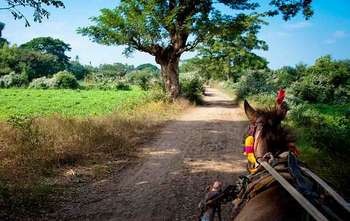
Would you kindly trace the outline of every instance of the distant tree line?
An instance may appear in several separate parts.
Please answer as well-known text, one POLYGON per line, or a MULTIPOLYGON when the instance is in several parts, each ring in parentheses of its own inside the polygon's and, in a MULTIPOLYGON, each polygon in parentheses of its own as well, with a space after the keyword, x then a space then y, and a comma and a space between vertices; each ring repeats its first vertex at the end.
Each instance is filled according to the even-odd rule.
MULTIPOLYGON (((35 80, 36 84, 43 88, 48 88, 53 84, 51 78, 57 73, 65 71, 65 74, 57 75, 61 77, 66 76, 63 78, 73 81, 88 79, 92 79, 94 84, 101 82, 121 80, 123 79, 132 80, 143 77, 143 81, 147 81, 151 78, 159 76, 160 70, 155 66, 151 64, 145 64, 135 67, 134 66, 120 63, 108 64, 102 64, 97 67, 81 64, 77 55, 74 60, 65 54, 71 50, 71 46, 61 40, 48 37, 41 37, 35 38, 21 45, 10 45, 8 41, 0 35, 0 86, 3 87, 23 87, 28 86, 31 82, 35 80)), ((0 34, 5 25, 0 22, 0 34)), ((76 85, 77 84, 72 82, 66 85, 76 85)))

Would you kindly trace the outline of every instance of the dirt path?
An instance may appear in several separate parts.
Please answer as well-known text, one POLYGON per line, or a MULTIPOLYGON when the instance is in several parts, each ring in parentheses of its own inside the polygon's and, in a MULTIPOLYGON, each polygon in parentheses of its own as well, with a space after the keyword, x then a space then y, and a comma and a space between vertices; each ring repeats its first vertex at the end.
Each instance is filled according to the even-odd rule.
MULTIPOLYGON (((162 129, 162 132, 142 147, 144 157, 137 163, 97 183, 93 183, 77 196, 75 202, 71 202, 57 213, 56 219, 69 220, 143 220, 147 221, 162 220, 194 220, 198 203, 202 199, 206 186, 217 179, 222 181, 226 184, 233 184, 238 175, 244 172, 244 159, 241 153, 241 140, 246 124, 244 115, 239 107, 234 105, 229 97, 215 89, 207 89, 205 100, 206 104, 202 106, 193 108, 162 129)), ((230 212, 230 205, 223 207, 225 220, 228 220, 230 212)))

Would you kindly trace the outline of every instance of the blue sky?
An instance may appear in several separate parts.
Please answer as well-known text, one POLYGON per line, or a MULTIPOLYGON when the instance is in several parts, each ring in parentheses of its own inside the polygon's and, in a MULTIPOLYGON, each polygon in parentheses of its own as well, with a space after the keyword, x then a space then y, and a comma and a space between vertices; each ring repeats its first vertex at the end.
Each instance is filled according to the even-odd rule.
MULTIPOLYGON (((330 53, 334 58, 339 59, 350 58, 350 4, 349 0, 314 0, 313 7, 316 13, 310 20, 306 21, 300 16, 299 16, 285 23, 280 17, 276 17, 268 19, 269 25, 263 27, 259 37, 267 42, 269 46, 269 50, 264 52, 256 52, 264 57, 270 62, 269 67, 276 68, 286 65, 292 65, 302 62, 310 65, 316 58, 330 53)), ((82 37, 76 33, 76 28, 86 26, 90 24, 89 17, 98 15, 101 8, 112 8, 116 6, 119 1, 111 0, 64 0, 66 7, 65 9, 50 9, 51 15, 49 20, 45 20, 40 24, 31 22, 31 27, 27 28, 24 27, 24 22, 20 20, 15 21, 10 13, 6 11, 0 11, 0 21, 7 23, 2 35, 12 43, 21 44, 30 40, 35 37, 48 36, 61 39, 70 44, 73 50, 68 55, 74 57, 78 54, 81 62, 87 64, 91 62, 94 65, 117 62, 126 63, 137 65, 144 63, 151 63, 155 64, 154 58, 146 53, 137 52, 131 57, 127 58, 122 54, 123 46, 116 47, 99 45, 90 41, 87 37, 82 37)), ((187 53, 182 56, 182 59, 190 58, 195 53, 187 53)), ((23 11, 30 19, 31 13, 27 9, 23 11)), ((0 8, 5 1, 0 0, 0 8)))

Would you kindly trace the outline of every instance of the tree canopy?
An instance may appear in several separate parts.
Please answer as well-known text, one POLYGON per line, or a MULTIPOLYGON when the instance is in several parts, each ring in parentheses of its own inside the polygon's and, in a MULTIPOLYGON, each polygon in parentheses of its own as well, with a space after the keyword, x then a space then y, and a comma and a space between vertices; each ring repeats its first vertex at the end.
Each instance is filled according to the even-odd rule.
POLYGON ((49 18, 50 13, 49 13, 47 9, 42 6, 52 6, 58 8, 63 8, 65 7, 62 1, 58 0, 4 0, 5 4, 6 5, 0 5, 0 11, 4 11, 5 10, 10 12, 13 16, 15 20, 20 19, 24 19, 26 27, 30 25, 29 21, 25 15, 24 15, 20 9, 25 8, 23 7, 28 7, 33 9, 33 18, 34 22, 42 22, 43 17, 44 18, 49 18))
POLYGON ((245 0, 220 0, 216 1, 208 0, 193 0, 189 1, 183 0, 149 0, 145 1, 133 0, 122 0, 119 6, 113 9, 102 9, 100 16, 92 18, 93 25, 78 30, 79 33, 89 36, 93 40, 99 43, 109 45, 126 45, 125 54, 129 54, 136 50, 146 52, 154 56, 157 63, 161 65, 161 70, 166 89, 173 98, 179 94, 179 86, 178 71, 179 59, 182 53, 192 50, 199 44, 206 40, 211 38, 223 30, 227 30, 227 36, 233 35, 236 40, 238 35, 244 34, 253 27, 261 24, 260 17, 282 14, 284 20, 292 19, 300 10, 307 19, 312 15, 311 0, 270 0, 270 9, 263 12, 257 12, 261 1, 245 0), (227 6, 236 12, 231 15, 225 14, 216 8, 216 4, 222 4, 227 6))
POLYGON ((156 66, 152 64, 148 63, 144 64, 142 64, 136 67, 136 70, 147 70, 151 72, 159 72, 159 68, 156 66))
POLYGON ((69 57, 65 54, 66 52, 71 50, 71 49, 70 45, 58 39, 54 39, 50 37, 38 37, 40 38, 35 38, 28 42, 21 45, 20 48, 25 49, 34 50, 32 51, 37 51, 54 55, 57 57, 59 62, 64 66, 68 65, 68 64, 70 57, 69 57))
POLYGON ((49 54, 45 54, 38 52, 30 50, 24 50, 17 47, 15 45, 11 47, 5 45, 4 47, 0 49, 0 76, 8 74, 12 72, 19 74, 25 71, 29 80, 30 80, 44 76, 48 76, 53 74, 64 69, 61 65, 56 56, 49 54))
POLYGON ((0 23, 0 48, 5 44, 7 43, 8 45, 8 41, 4 38, 2 38, 2 32, 5 26, 5 24, 1 22, 0 23))

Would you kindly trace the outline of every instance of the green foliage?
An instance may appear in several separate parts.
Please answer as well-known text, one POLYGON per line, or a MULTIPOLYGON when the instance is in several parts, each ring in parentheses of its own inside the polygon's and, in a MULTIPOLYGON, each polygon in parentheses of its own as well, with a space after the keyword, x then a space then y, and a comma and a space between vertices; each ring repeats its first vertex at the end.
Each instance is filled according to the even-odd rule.
POLYGON ((349 150, 350 142, 349 138, 350 136, 350 119, 345 116, 345 110, 350 106, 345 107, 338 115, 332 106, 328 106, 328 109, 332 112, 329 114, 322 114, 316 106, 302 104, 292 108, 290 112, 290 120, 292 120, 296 127, 303 127, 304 135, 308 142, 314 147, 321 150, 325 150, 333 156, 341 156, 346 153, 350 153, 350 148, 349 150))
POLYGON ((134 66, 120 63, 115 63, 113 64, 104 64, 100 65, 97 69, 94 70, 94 75, 97 81, 109 79, 112 80, 119 79, 123 77, 127 74, 134 70, 134 66))
POLYGON ((219 66, 226 63, 228 67, 225 75, 230 74, 232 69, 235 65, 243 63, 248 66, 252 63, 260 66, 266 64, 266 60, 260 59, 251 51, 255 49, 266 49, 266 44, 262 41, 258 40, 256 35, 262 23, 261 17, 272 16, 282 12, 285 21, 294 16, 301 10, 305 18, 309 18, 312 14, 311 5, 311 0, 304 0, 296 3, 288 0, 271 0, 269 5, 273 9, 262 13, 252 13, 260 6, 257 2, 243 1, 179 1, 158 1, 154 0, 144 1, 131 0, 121 2, 115 9, 102 9, 100 15, 91 19, 94 24, 88 27, 78 29, 78 33, 89 37, 97 43, 108 45, 126 45, 124 53, 127 55, 137 50, 145 52, 155 56, 157 63, 164 67, 174 67, 162 69, 165 73, 161 74, 168 93, 173 99, 177 97, 180 90, 177 82, 179 78, 178 69, 178 61, 184 52, 193 50, 197 45, 204 42, 212 48, 217 48, 215 58, 221 61, 219 66), (215 6, 218 2, 237 11, 234 15, 223 14, 215 6), (228 48, 224 56, 220 56, 222 49, 228 48))
POLYGON ((8 74, 12 72, 19 74, 25 69, 27 73, 29 82, 30 81, 35 78, 38 78, 44 76, 48 76, 58 72, 59 71, 63 70, 61 64, 58 60, 56 56, 49 54, 42 54, 42 53, 18 48, 15 46, 9 47, 6 45, 0 49, 0 76, 8 74))
POLYGON ((157 78, 159 78, 159 74, 158 76, 157 73, 150 71, 148 70, 150 69, 142 69, 144 70, 134 71, 127 75, 127 77, 130 82, 139 86, 144 90, 148 90, 153 84, 153 83, 157 82, 157 78))
POLYGON ((34 10, 33 15, 34 22, 38 22, 41 23, 43 18, 48 18, 50 14, 43 6, 53 6, 57 8, 63 8, 65 7, 62 1, 58 0, 3 0, 6 2, 6 6, 0 8, 0 12, 2 10, 7 10, 11 13, 15 20, 20 19, 24 19, 25 23, 25 27, 30 26, 30 24, 28 20, 25 16, 20 10, 21 7, 28 7, 34 10))
POLYGON ((77 90, 55 89, 48 90, 28 89, 14 89, 0 89, 0 119, 8 119, 12 116, 46 116, 58 113, 64 116, 79 117, 102 115, 116 111, 127 110, 139 104, 148 100, 149 93, 137 88, 131 88, 131 90, 95 90, 77 90))
POLYGON ((250 95, 252 95, 271 92, 274 90, 273 86, 269 83, 269 79, 271 74, 272 73, 267 70, 246 70, 242 75, 239 80, 234 86, 236 93, 239 98, 244 98, 250 95))
MULTIPOLYGON (((96 25, 78 29, 79 33, 90 36, 96 42, 109 45, 127 45, 126 53, 131 52, 136 49, 155 55, 156 46, 165 48, 172 43, 166 39, 172 36, 175 36, 181 32, 182 37, 187 37, 191 34, 194 38, 190 45, 196 46, 197 41, 202 41, 207 34, 214 33, 218 30, 222 30, 231 24, 231 31, 246 29, 235 22, 237 18, 226 15, 222 15, 218 10, 215 10, 213 1, 193 1, 187 2, 177 1, 173 2, 163 1, 139 1, 133 0, 131 1, 122 1, 119 6, 114 9, 102 9, 100 16, 91 19, 96 25)), ((274 14, 269 11, 269 15, 274 15, 281 12, 286 20, 294 16, 300 11, 304 11, 304 16, 308 18, 312 15, 311 10, 311 1, 309 0, 296 3, 284 0, 272 1, 271 4, 274 8, 274 14)), ((242 13, 237 13, 239 17, 246 16, 243 11, 248 10, 255 10, 259 7, 259 3, 249 3, 246 1, 219 1, 219 2, 236 10, 242 11, 242 13)), ((181 48, 175 49, 179 51, 187 48, 185 42, 181 48)))
POLYGON ((70 62, 67 68, 67 70, 73 74, 76 78, 78 80, 84 79, 90 72, 85 66, 79 63, 79 61, 74 61, 70 62))
POLYGON ((135 69, 139 71, 144 71, 144 70, 149 72, 158 73, 159 75, 160 71, 159 68, 157 66, 147 63, 148 64, 143 64, 136 67, 135 69))
POLYGON ((288 66, 286 66, 277 70, 272 73, 273 77, 272 81, 273 85, 277 88, 287 88, 291 86, 291 84, 292 84, 300 79, 303 74, 304 76, 304 72, 298 71, 297 68, 292 67, 288 66))
POLYGON ((347 60, 334 60, 329 56, 325 56, 316 60, 315 64, 308 66, 300 64, 294 67, 284 67, 275 71, 266 70, 263 74, 256 75, 255 71, 242 74, 240 81, 233 85, 241 99, 249 96, 249 100, 253 100, 261 106, 271 106, 274 104, 275 94, 279 88, 287 88, 287 95, 286 99, 290 110, 286 122, 297 130, 303 147, 311 147, 315 150, 320 151, 318 155, 325 154, 333 159, 344 156, 344 153, 349 154, 350 136, 349 104, 350 100, 350 62, 347 60))
POLYGON ((4 46, 5 44, 9 44, 9 42, 4 38, 2 38, 2 32, 5 26, 5 24, 1 22, 0 23, 0 48, 4 46))
POLYGON ((5 23, 1 22, 0 23, 0 37, 2 37, 2 32, 5 26, 5 23))
POLYGON ((332 90, 331 85, 327 85, 327 78, 324 76, 311 75, 307 75, 301 80, 303 81, 296 82, 292 87, 293 94, 303 100, 313 102, 313 103, 318 102, 324 103, 328 102, 332 99, 332 90))
POLYGON ((251 70, 245 71, 241 71, 240 75, 242 75, 238 82, 234 86, 240 99, 248 96, 263 93, 269 93, 274 94, 278 89, 283 88, 287 89, 288 93, 292 99, 298 103, 305 101, 311 103, 340 104, 344 104, 350 101, 350 61, 346 60, 332 60, 330 56, 325 56, 316 60, 315 64, 308 67, 308 66, 300 64, 294 67, 286 67, 273 71, 267 69, 258 71, 251 70))
POLYGON ((122 79, 120 80, 105 80, 93 83, 94 84, 89 84, 84 87, 87 89, 92 89, 109 90, 130 90, 131 88, 127 81, 122 79))
POLYGON ((63 69, 65 67, 69 64, 69 60, 70 58, 66 55, 65 54, 66 52, 71 50, 71 49, 70 45, 58 39, 54 39, 50 37, 38 37, 40 38, 35 38, 26 43, 22 44, 20 48, 29 50, 36 51, 43 53, 51 54, 57 57, 63 69))
POLYGON ((54 87, 58 88, 67 89, 74 89, 78 88, 79 85, 77 80, 73 74, 69 72, 65 71, 60 71, 62 72, 59 72, 53 76, 54 80, 54 87))
POLYGON ((40 89, 45 89, 54 88, 55 84, 55 82, 54 78, 49 78, 43 77, 32 80, 32 82, 30 82, 29 87, 29 88, 40 89))
POLYGON ((350 63, 348 60, 338 61, 333 60, 329 55, 320 58, 316 60, 315 64, 305 69, 305 73, 301 74, 301 78, 293 84, 291 88, 294 95, 306 101, 313 103, 345 103, 350 101, 350 63))
POLYGON ((194 103, 198 104, 202 102, 202 97, 204 90, 204 80, 196 74, 194 73, 187 73, 181 76, 180 75, 181 89, 181 95, 189 100, 194 103))
POLYGON ((21 74, 17 74, 13 72, 10 73, 10 74, 0 77, 0 88, 20 87, 23 87, 27 85, 28 83, 28 79, 25 72, 24 72, 21 74))

